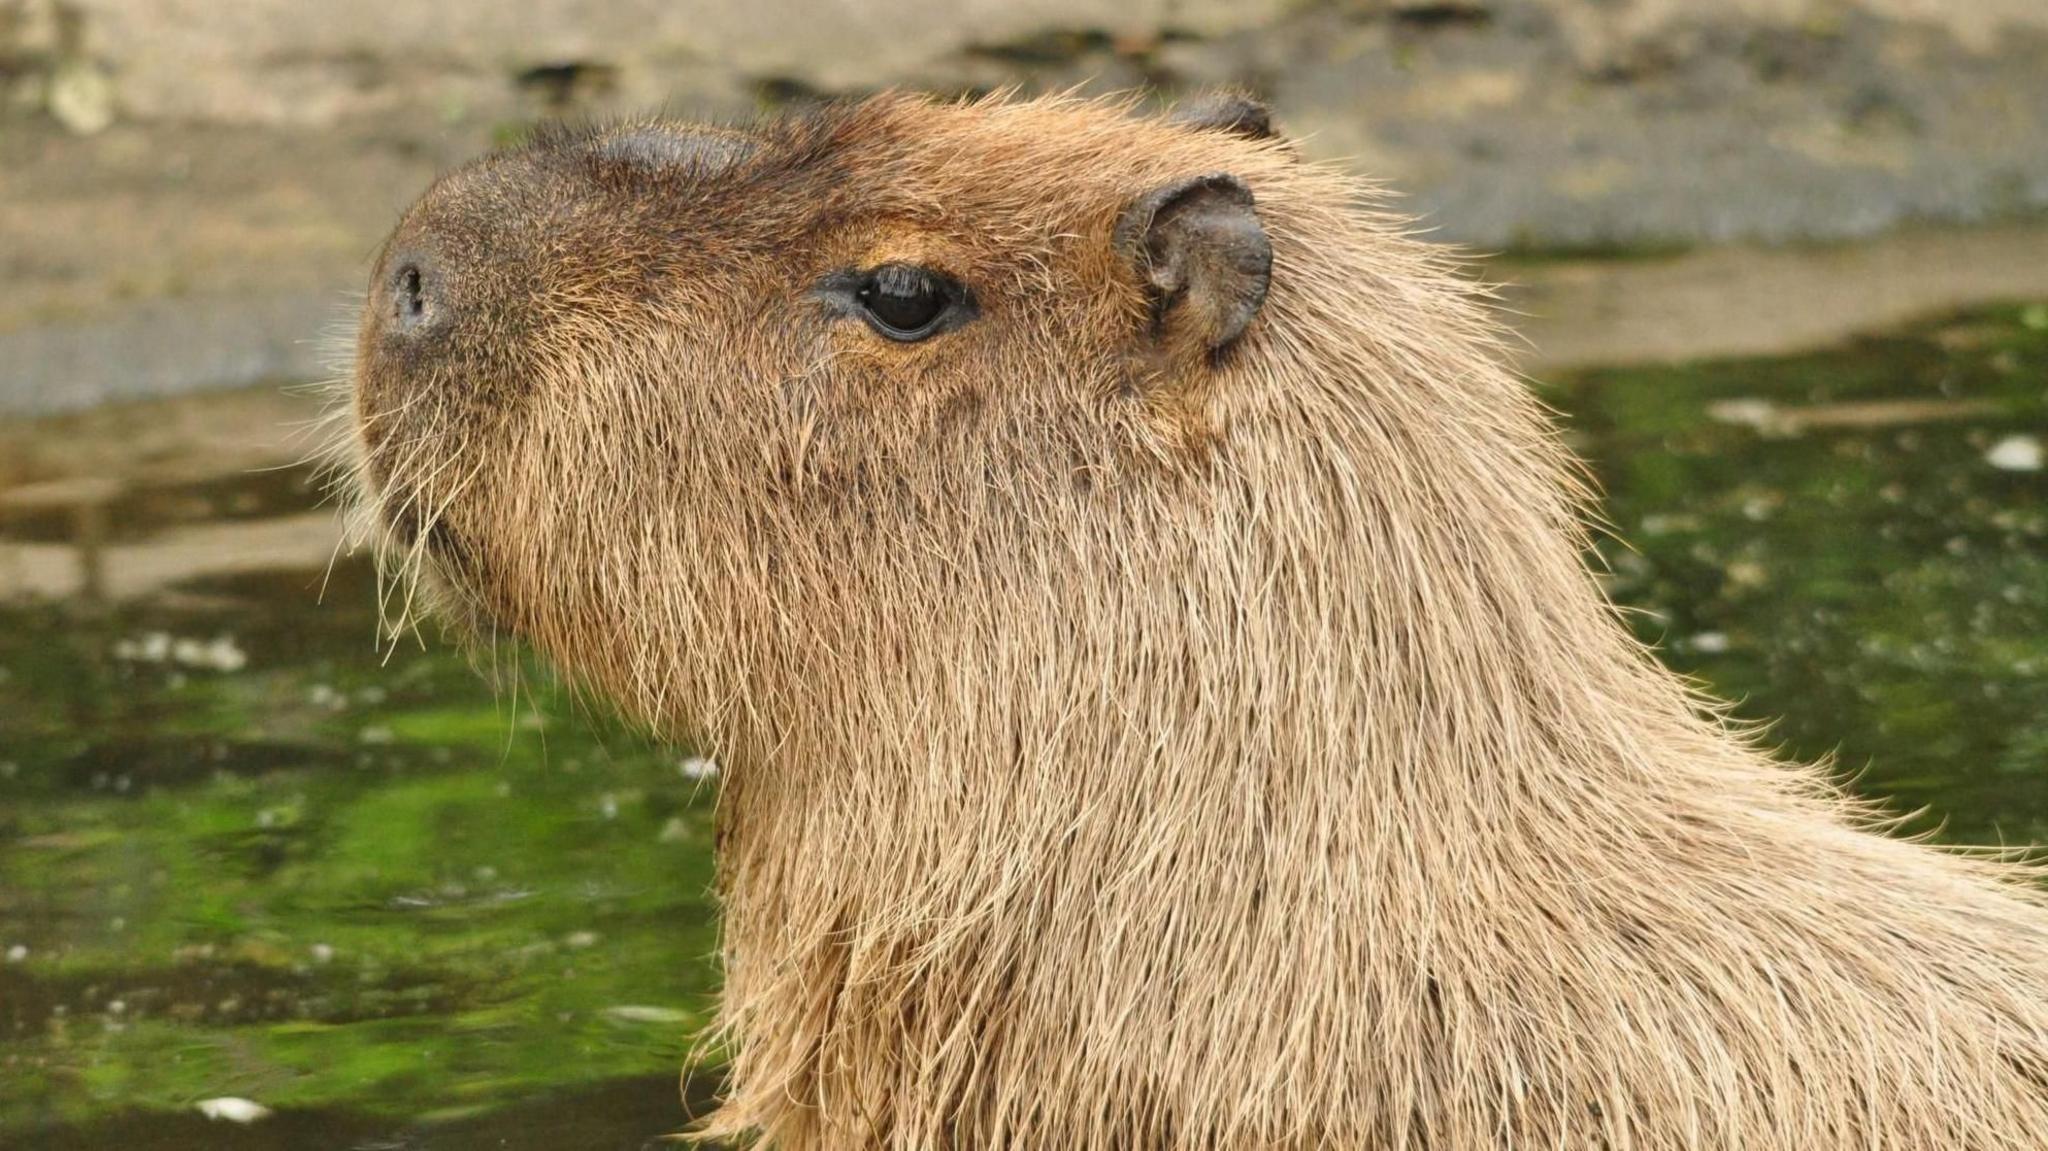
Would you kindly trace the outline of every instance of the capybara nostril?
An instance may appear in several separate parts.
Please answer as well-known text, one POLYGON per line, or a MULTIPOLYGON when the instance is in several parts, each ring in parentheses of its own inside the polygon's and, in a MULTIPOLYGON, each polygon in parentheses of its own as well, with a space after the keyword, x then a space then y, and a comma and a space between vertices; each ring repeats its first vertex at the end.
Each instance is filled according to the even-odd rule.
POLYGON ((409 257, 396 263, 388 283, 389 300, 388 317, 393 331, 401 335, 411 335, 436 324, 442 317, 444 306, 437 291, 437 280, 419 257, 409 257))

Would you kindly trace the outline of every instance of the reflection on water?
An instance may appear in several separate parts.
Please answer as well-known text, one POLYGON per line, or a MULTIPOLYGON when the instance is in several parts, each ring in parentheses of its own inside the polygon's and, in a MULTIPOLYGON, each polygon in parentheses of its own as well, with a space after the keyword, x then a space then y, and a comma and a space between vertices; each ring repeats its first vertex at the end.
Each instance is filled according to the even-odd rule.
POLYGON ((576 1146, 635 1146, 687 1122, 676 1086, 715 979, 709 860, 711 794, 678 755, 652 746, 546 692, 522 693, 515 708, 484 685, 464 657, 439 647, 400 650, 384 663, 372 645, 373 589, 358 565, 338 568, 321 607, 314 604, 319 572, 211 579, 180 585, 177 597, 122 603, 96 613, 51 608, 0 611, 0 1145, 9 1131, 80 1146, 225 1146, 227 1124, 203 1119, 197 1101, 232 1095, 278 1113, 235 1134, 233 1146, 559 1146, 561 1115, 585 1115, 576 1146), (493 1117, 505 1106, 555 1100, 541 1109, 554 1125, 493 1117))
POLYGON ((1603 545, 1617 599, 1640 610, 1638 630, 1663 645, 1668 663, 1704 679, 1749 717, 1776 721, 1770 732, 1802 758, 1830 756, 1867 791, 1928 812, 1911 825, 1970 842, 2048 842, 2048 479, 2040 458, 2048 436, 2048 306, 2037 305, 1965 318, 1837 352, 1791 359, 1585 374, 1556 391, 1607 493, 1607 516, 1629 546, 1603 545))
MULTIPOLYGON (((373 594, 361 566, 343 563, 315 606, 331 528, 314 531, 302 472, 161 487, 49 490, 0 513, 0 563, 60 580, 85 522, 105 605, 90 611, 75 597, 0 605, 0 1143, 56 1147, 638 1147, 684 1124, 716 1078, 708 1064, 675 1089, 714 988, 709 792, 701 766, 541 690, 494 695, 461 656, 434 644, 381 658, 372 645, 373 594), (201 1116, 197 1103, 224 1097, 254 1100, 274 1113, 247 1126, 201 1116)), ((1608 491, 1608 514, 1631 547, 1603 544, 1614 591, 1676 666, 1709 680, 1803 756, 1835 754, 1866 790, 1937 811, 1954 839, 2048 840, 2048 485, 2039 457, 2048 422, 2048 307, 1981 314, 1811 358, 1583 374, 1553 392, 1608 491)))

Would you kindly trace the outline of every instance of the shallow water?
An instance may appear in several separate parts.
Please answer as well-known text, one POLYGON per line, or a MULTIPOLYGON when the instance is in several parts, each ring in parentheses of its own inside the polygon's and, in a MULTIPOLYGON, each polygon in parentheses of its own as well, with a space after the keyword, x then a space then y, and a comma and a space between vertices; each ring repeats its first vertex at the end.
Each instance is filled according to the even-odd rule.
MULTIPOLYGON (((530 691, 494 694, 463 657, 431 641, 384 655, 373 646, 374 593, 360 564, 339 564, 320 599, 319 556, 277 572, 122 579, 170 525, 237 523, 255 532, 310 505, 306 475, 288 470, 131 490, 94 511, 17 509, 0 520, 0 565, 92 537, 114 595, 0 605, 0 1143, 41 1147, 642 1148, 680 1126, 716 1083, 715 1053, 694 1061, 684 1104, 676 1087, 716 985, 710 858, 712 790, 698 764, 587 712, 529 672, 530 691), (248 1098, 275 1113, 248 1125, 202 1116, 199 1102, 248 1098)), ((1912 825, 1967 842, 2048 841, 2048 471, 2048 304, 1998 309, 1807 357, 1579 374, 1550 389, 1602 483, 1618 541, 1601 542, 1614 593, 1673 665, 1707 681, 1801 756, 1833 755, 1862 791, 1918 810, 1912 825)))

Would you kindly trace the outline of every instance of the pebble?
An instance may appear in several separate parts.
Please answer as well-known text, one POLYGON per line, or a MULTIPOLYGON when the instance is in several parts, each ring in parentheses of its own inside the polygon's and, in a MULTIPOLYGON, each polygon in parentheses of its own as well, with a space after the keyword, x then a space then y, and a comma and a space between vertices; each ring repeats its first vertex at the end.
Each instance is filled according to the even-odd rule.
POLYGON ((2034 436, 2017 434, 2005 437, 1993 445, 1985 454, 1986 461, 1994 467, 2002 470, 2027 472, 2040 471, 2044 465, 2044 449, 2040 440, 2034 436))
POLYGON ((644 1005, 621 1005, 603 1009, 602 1014, 611 1019, 626 1022, 668 1024, 680 1024, 690 1021, 690 1015, 686 1012, 672 1008, 644 1005))
POLYGON ((171 662, 188 667, 225 672, 240 671, 247 663, 247 656, 231 636, 219 636, 207 641, 194 638, 175 638, 163 632, 150 632, 134 638, 117 641, 113 649, 116 659, 134 662, 160 663, 171 662))
POLYGON ((219 1097, 199 1101, 194 1105, 206 1117, 213 1120, 224 1120, 240 1124, 249 1124, 266 1118, 272 1114, 271 1109, 247 1099, 236 1097, 219 1097))
POLYGON ((81 60, 69 60, 60 65, 50 77, 46 98, 47 108, 53 119, 74 135, 96 135, 111 125, 114 119, 114 91, 107 74, 95 64, 81 60))

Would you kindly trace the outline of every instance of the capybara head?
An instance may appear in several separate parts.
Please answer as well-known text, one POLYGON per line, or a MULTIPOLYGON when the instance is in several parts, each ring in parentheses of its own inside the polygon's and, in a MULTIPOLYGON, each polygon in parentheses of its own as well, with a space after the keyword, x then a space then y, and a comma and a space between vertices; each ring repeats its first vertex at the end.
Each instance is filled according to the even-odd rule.
MULTIPOLYGON (((1441 360, 1467 314, 1433 314, 1419 292, 1443 272, 1358 205, 1350 183, 1300 163, 1249 103, 1223 100, 1158 120, 1088 101, 950 104, 887 96, 741 131, 653 123, 546 134, 446 176, 408 212, 378 259, 358 343, 356 406, 365 487, 398 552, 418 558, 453 615, 520 633, 642 716, 668 726, 746 697, 757 708, 829 665, 903 669, 917 652, 985 652, 1030 587, 1087 597, 1093 628, 1157 627, 1119 597, 1172 598, 1156 581, 1212 581, 1259 541, 1215 504, 1223 488, 1268 501, 1310 536, 1331 526, 1295 494, 1244 492, 1260 453, 1285 452, 1323 484, 1363 482, 1317 463, 1318 447, 1364 417, 1388 437, 1426 406, 1437 425, 1473 415, 1455 454, 1496 477, 1542 446, 1529 403, 1490 374, 1462 371, 1374 406, 1345 375, 1403 376, 1441 360), (1330 342, 1379 364, 1311 363, 1330 342), (1361 265, 1359 244, 1383 243, 1379 266, 1361 265)), ((1389 447, 1388 474, 1439 468, 1443 436, 1424 429, 1389 447)))

